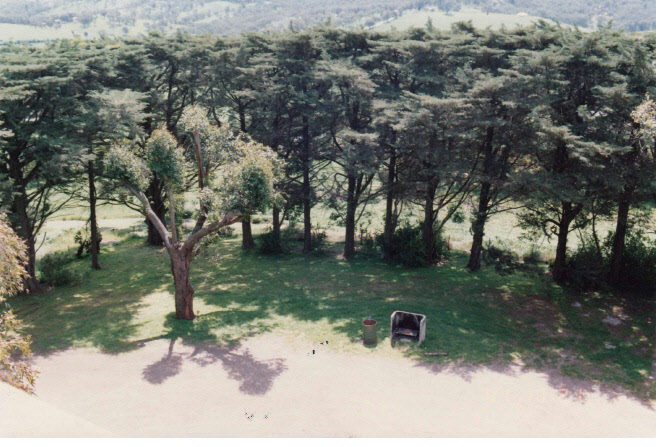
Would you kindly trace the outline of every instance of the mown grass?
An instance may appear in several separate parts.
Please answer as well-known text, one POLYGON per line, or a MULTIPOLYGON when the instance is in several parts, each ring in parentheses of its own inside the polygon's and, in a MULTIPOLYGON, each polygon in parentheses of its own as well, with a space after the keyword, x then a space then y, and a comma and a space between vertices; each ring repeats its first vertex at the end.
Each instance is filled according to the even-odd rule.
POLYGON ((314 341, 331 340, 331 348, 365 354, 366 350, 360 343, 362 320, 370 316, 378 321, 380 343, 372 355, 397 353, 388 345, 388 321, 393 310, 407 310, 428 315, 427 338, 423 346, 403 348, 403 354, 438 372, 447 369, 465 374, 483 366, 511 373, 513 364, 546 372, 557 387, 564 376, 603 386, 612 392, 629 391, 642 400, 655 399, 655 381, 652 375, 655 349, 655 308, 636 310, 605 294, 576 295, 553 284, 545 273, 518 273, 502 276, 489 267, 474 275, 465 270, 466 254, 454 252, 448 263, 439 267, 414 269, 392 266, 378 260, 360 258, 348 262, 335 255, 341 250, 337 245, 321 256, 288 255, 275 257, 242 253, 238 237, 218 240, 193 261, 192 282, 196 289, 195 308, 198 318, 193 322, 173 320, 173 289, 167 256, 160 250, 144 246, 142 238, 133 236, 102 251, 102 271, 90 271, 87 259, 73 261, 72 265, 83 277, 76 285, 54 289, 39 295, 13 298, 11 304, 31 335, 35 352, 45 355, 72 347, 93 347, 108 353, 120 353, 157 338, 180 338, 188 342, 211 341, 226 345, 260 333, 273 332, 314 341), (624 320, 620 326, 609 326, 600 320, 613 314, 624 320), (427 353, 446 354, 430 358, 427 353))

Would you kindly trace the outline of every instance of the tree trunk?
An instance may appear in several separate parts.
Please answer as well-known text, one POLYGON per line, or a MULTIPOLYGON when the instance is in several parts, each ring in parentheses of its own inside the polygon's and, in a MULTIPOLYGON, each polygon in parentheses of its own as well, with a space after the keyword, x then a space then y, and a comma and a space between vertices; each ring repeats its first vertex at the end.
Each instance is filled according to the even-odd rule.
POLYGON ((552 274, 554 281, 561 283, 565 282, 567 278, 567 247, 569 228, 572 218, 570 217, 572 209, 572 205, 569 203, 563 203, 562 208, 562 214, 558 231, 558 240, 552 274))
POLYGON ((252 234, 252 230, 251 226, 250 217, 246 216, 241 222, 242 228, 242 250, 252 250, 255 246, 254 240, 252 234))
POLYGON ((95 170, 93 161, 88 161, 88 168, 89 197, 90 215, 89 221, 90 225, 90 239, 91 268, 95 270, 100 270, 101 268, 99 262, 99 250, 100 246, 98 226, 97 227, 96 204, 97 201, 95 183, 95 170))
POLYGON ((194 290, 190 283, 190 274, 191 250, 184 250, 174 247, 170 249, 171 270, 174 277, 175 293, 175 319, 193 320, 195 316, 193 310, 193 302, 194 290))
POLYGON ((12 207, 12 213, 10 217, 14 231, 25 242, 27 251, 27 263, 25 266, 27 276, 24 281, 25 292, 34 293, 43 290, 43 286, 37 281, 36 272, 36 248, 35 241, 36 235, 33 234, 33 230, 31 226, 27 206, 26 193, 23 188, 20 193, 15 195, 12 207))
POLYGON ((24 283, 25 289, 28 293, 34 293, 42 291, 44 288, 42 284, 37 281, 36 270, 36 255, 35 242, 34 238, 26 239, 17 233, 26 243, 28 259, 27 265, 24 266, 28 275, 25 279, 24 283))
POLYGON ((425 260, 428 266, 434 262, 435 244, 434 223, 434 202, 435 194, 438 182, 433 179, 428 181, 426 186, 423 229, 423 241, 425 252, 425 260))
MULTIPOLYGON (((156 178, 153 178, 147 191, 147 196, 152 209, 160 221, 165 221, 165 218, 167 210, 163 194, 162 184, 160 180, 156 178)), ((164 242, 161 236, 155 227, 149 219, 146 219, 147 229, 148 232, 147 237, 147 244, 151 246, 163 246, 164 242)))
POLYGON ((347 208, 346 212, 345 231, 344 256, 347 260, 351 258, 355 255, 355 227, 356 205, 356 178, 352 175, 348 175, 347 208))
POLYGON ((272 227, 273 235, 276 241, 280 243, 280 231, 281 227, 280 216, 280 208, 276 206, 273 206, 272 215, 272 227))
POLYGON ((616 228, 613 241, 609 277, 609 282, 611 285, 615 285, 619 283, 621 277, 623 261, 625 241, 628 225, 628 217, 630 206, 630 194, 628 191, 624 191, 620 196, 618 202, 618 211, 616 228))
POLYGON ((394 184, 395 180, 396 153, 393 148, 389 159, 387 184, 385 220, 384 224, 383 243, 382 257, 386 260, 391 260, 392 256, 391 250, 395 228, 395 223, 393 219, 394 184))
POLYGON ((304 229, 304 240, 303 253, 310 253, 312 249, 312 244, 311 240, 312 236, 311 210, 310 193, 310 187, 309 172, 305 167, 303 185, 302 189, 304 198, 303 199, 304 229))
POLYGON ((489 192, 492 185, 488 182, 483 182, 481 188, 479 199, 478 211, 472 224, 473 240, 469 260, 467 266, 473 273, 479 270, 481 266, 481 259, 483 244, 484 231, 487 218, 489 203, 489 192))
POLYGON ((303 182, 302 187, 303 203, 304 225, 304 240, 303 253, 310 253, 312 249, 312 234, 311 211, 311 200, 310 167, 310 139, 308 125, 308 118, 304 116, 303 120, 304 124, 303 133, 303 152, 302 156, 303 166, 303 182))
POLYGON ((173 190, 170 186, 168 189, 168 195, 170 204, 169 209, 170 225, 170 229, 171 241, 172 245, 176 245, 178 243, 177 228, 176 224, 175 203, 175 199, 173 190))

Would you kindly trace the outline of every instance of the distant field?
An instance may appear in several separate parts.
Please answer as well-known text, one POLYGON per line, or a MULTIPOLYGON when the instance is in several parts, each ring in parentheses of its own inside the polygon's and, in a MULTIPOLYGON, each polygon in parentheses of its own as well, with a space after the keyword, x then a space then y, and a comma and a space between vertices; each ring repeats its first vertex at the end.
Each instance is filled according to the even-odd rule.
POLYGON ((67 23, 54 27, 17 24, 0 23, 0 41, 38 41, 81 38, 82 39, 91 39, 100 37, 100 35, 129 37, 138 36, 147 32, 150 27, 149 22, 142 20, 136 20, 133 26, 125 26, 116 24, 102 17, 100 17, 86 27, 78 22, 67 23))
POLYGON ((476 9, 470 8, 463 8, 457 12, 447 12, 435 10, 409 10, 396 19, 376 24, 371 29, 382 31, 388 31, 392 29, 401 30, 413 27, 424 27, 427 23, 428 19, 431 19, 433 27, 444 30, 448 30, 453 23, 464 21, 471 21, 476 28, 484 28, 491 27, 496 29, 502 26, 510 27, 523 26, 527 26, 540 20, 543 20, 550 23, 555 23, 550 20, 535 16, 527 15, 519 15, 492 13, 486 13, 476 9))

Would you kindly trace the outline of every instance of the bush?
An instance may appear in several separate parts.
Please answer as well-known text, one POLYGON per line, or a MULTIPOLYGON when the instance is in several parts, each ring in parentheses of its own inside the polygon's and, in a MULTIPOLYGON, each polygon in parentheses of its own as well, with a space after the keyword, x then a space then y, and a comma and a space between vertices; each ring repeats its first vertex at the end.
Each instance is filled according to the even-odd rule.
POLYGON ((259 253, 267 255, 275 255, 289 252, 287 241, 281 234, 277 240, 271 228, 268 228, 267 231, 261 234, 256 237, 256 246, 259 253))
POLYGON ((318 253, 323 253, 328 246, 328 237, 325 230, 316 229, 312 231, 311 238, 311 251, 318 253))
POLYGON ((374 258, 379 256, 379 251, 377 245, 377 240, 375 236, 367 231, 367 229, 363 227, 360 228, 358 243, 358 251, 359 255, 369 258, 374 258))
POLYGON ((214 234, 217 238, 230 238, 233 236, 234 232, 234 228, 230 226, 225 226, 221 228, 214 234))
MULTIPOLYGON (((624 251, 620 281, 618 287, 625 289, 630 289, 640 294, 655 298, 656 286, 656 250, 655 243, 638 231, 632 231, 627 234, 624 251)), ((611 233, 605 241, 607 251, 611 251, 613 236, 611 233)))
POLYGON ((74 259, 69 251, 60 251, 47 254, 39 260, 40 281, 48 285, 57 287, 74 283, 80 279, 69 263, 74 259))
MULTIPOLYGON (((626 237, 621 273, 617 288, 631 290, 639 295, 645 295, 655 298, 656 282, 656 251, 654 243, 638 231, 629 230, 626 237)), ((610 232, 601 245, 600 253, 596 246, 595 241, 590 237, 582 241, 578 249, 569 255, 567 262, 567 280, 573 286, 583 290, 594 290, 606 287, 611 264, 611 259, 614 233, 610 232)))
POLYGON ((592 237, 588 237, 582 241, 577 250, 568 254, 566 267, 567 271, 567 279, 570 285, 584 291, 595 290, 605 285, 606 280, 609 269, 609 254, 606 254, 603 246, 600 254, 592 237))
MULTIPOLYGON (((81 229, 76 232, 74 236, 74 242, 79 245, 76 254, 76 258, 81 258, 84 253, 90 254, 91 250, 91 231, 89 227, 89 222, 81 229)), ((100 244, 102 240, 102 236, 99 230, 98 235, 97 248, 97 252, 100 252, 100 244)))
POLYGON ((482 258, 483 262, 488 265, 494 265, 495 270, 500 274, 509 274, 522 268, 518 255, 504 245, 498 238, 495 243, 491 241, 487 241, 483 247, 482 258))
MULTIPOLYGON (((398 228, 393 235, 392 241, 390 249, 391 253, 391 258, 393 262, 409 267, 418 267, 427 266, 425 248, 423 241, 423 232, 422 225, 411 226, 407 223, 398 228)), ((443 239, 441 232, 437 231, 435 237, 435 251, 433 254, 433 259, 438 261, 447 257, 450 249, 448 242, 443 239)), ((376 239, 381 248, 383 245, 383 235, 379 234, 376 239)))
POLYGON ((529 250, 529 251, 524 254, 522 258, 524 263, 534 265, 540 264, 542 261, 542 256, 540 251, 538 247, 533 245, 529 250))

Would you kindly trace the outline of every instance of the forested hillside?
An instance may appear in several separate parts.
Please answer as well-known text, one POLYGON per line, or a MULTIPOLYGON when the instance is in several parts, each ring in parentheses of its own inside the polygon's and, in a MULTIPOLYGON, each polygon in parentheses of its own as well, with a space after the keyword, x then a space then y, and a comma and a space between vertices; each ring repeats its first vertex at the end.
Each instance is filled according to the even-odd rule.
POLYGON ((3 28, 0 40, 44 40, 50 36, 42 37, 31 27, 45 27, 53 31, 52 38, 71 37, 96 37, 101 34, 118 36, 135 35, 151 30, 170 31, 180 28, 193 33, 208 33, 225 36, 238 34, 244 31, 282 30, 292 25, 297 29, 304 29, 330 21, 336 26, 349 28, 370 27, 396 19, 406 12, 431 9, 449 12, 459 10, 463 7, 476 8, 484 13, 537 16, 560 23, 592 28, 612 21, 614 27, 631 31, 655 30, 655 3, 650 0, 595 1, 591 0, 558 0, 550 2, 539 0, 365 0, 357 2, 350 0, 308 0, 301 3, 295 0, 228 0, 224 1, 202 0, 119 0, 111 1, 81 0, 74 1, 62 0, 0 0, 0 21, 3 28))

